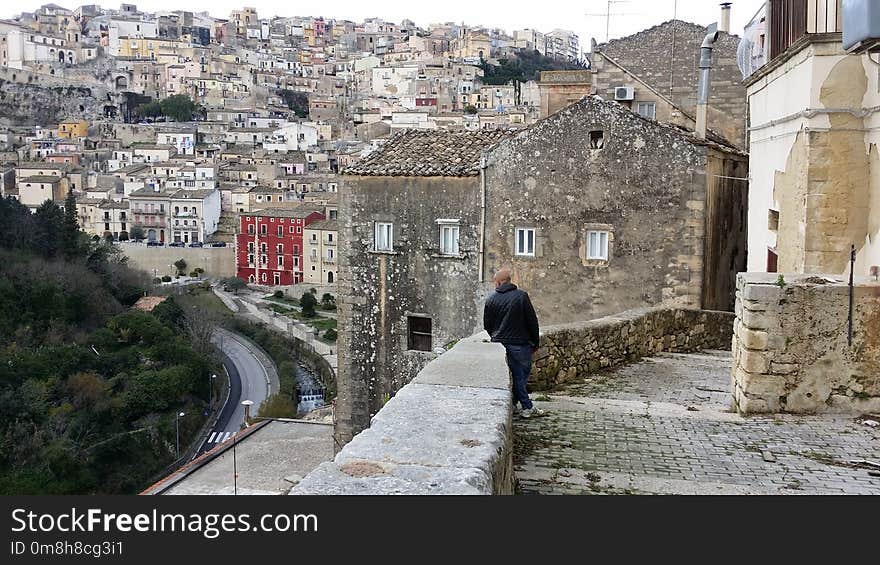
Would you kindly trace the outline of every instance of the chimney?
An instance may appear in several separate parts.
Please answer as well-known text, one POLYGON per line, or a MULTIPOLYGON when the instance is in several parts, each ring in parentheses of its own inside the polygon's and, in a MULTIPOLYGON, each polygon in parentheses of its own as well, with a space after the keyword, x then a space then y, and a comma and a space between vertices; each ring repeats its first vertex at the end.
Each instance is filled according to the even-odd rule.
POLYGON ((710 77, 712 65, 712 56, 714 45, 717 40, 719 35, 717 23, 713 23, 707 29, 707 33, 701 46, 701 51, 699 67, 699 76, 696 123, 696 135, 701 139, 706 139, 707 133, 707 120, 710 89, 710 77))
POLYGON ((730 26, 731 8, 732 2, 724 2, 720 4, 721 8, 721 18, 720 22, 719 31, 727 33, 731 32, 730 31, 730 26))

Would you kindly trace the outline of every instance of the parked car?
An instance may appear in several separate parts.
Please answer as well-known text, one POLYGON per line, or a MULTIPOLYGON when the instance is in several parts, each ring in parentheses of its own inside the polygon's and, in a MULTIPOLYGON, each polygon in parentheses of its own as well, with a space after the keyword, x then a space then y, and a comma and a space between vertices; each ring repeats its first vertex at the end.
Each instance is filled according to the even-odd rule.
POLYGON ((185 243, 183 242, 171 242, 167 244, 170 247, 185 247, 185 243))
POLYGON ((227 243, 222 241, 217 241, 219 242, 212 242, 211 245, 213 247, 226 247, 227 245, 227 243))
POLYGON ((148 241, 147 242, 147 246, 164 246, 163 242, 162 242, 155 240, 150 240, 148 241))
POLYGON ((198 241, 193 241, 195 242, 190 243, 190 247, 196 248, 200 248, 203 247, 203 243, 198 241))

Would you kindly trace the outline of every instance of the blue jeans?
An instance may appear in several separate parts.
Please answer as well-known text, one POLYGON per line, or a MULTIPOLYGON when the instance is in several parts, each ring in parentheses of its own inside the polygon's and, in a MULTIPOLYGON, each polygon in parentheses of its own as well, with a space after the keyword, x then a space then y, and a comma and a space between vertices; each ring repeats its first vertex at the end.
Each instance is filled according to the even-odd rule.
POLYGON ((505 344, 507 363, 512 375, 513 385, 513 399, 514 407, 519 402, 523 409, 532 409, 532 403, 529 398, 526 386, 531 371, 532 363, 532 349, 530 345, 511 345, 505 344))

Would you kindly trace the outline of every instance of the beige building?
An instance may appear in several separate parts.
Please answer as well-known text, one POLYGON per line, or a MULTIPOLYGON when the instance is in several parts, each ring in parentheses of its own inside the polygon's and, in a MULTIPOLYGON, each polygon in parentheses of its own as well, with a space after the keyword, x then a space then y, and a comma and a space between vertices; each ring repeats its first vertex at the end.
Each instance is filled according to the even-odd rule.
POLYGON ((583 71, 542 71, 538 85, 540 93, 540 118, 545 118, 574 103, 590 94, 591 84, 591 71, 583 71))
POLYGON ((315 284, 333 284, 337 282, 338 274, 338 261, 337 256, 338 234, 336 220, 327 220, 310 223, 304 230, 303 243, 303 282, 315 284))
POLYGON ((880 86, 876 63, 867 53, 848 54, 844 51, 841 31, 846 29, 839 0, 809 0, 800 18, 784 10, 786 2, 771 0, 768 4, 770 14, 760 14, 745 31, 745 40, 750 40, 756 69, 746 67, 749 109, 750 181, 748 215, 749 252, 748 271, 764 272, 848 274, 851 245, 856 247, 855 275, 868 275, 872 266, 880 264, 880 86), (766 30, 766 19, 773 23, 766 30))
POLYGON ((66 191, 63 190, 60 177, 52 175, 34 175, 23 178, 18 181, 18 187, 19 201, 33 211, 35 210, 47 200, 53 201, 57 204, 61 205, 66 196, 66 191))

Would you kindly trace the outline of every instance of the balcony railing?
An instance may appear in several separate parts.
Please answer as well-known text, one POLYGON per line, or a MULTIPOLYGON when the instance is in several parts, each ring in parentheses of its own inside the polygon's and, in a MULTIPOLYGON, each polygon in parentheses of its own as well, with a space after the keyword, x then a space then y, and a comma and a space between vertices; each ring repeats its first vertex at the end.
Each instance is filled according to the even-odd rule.
POLYGON ((176 218, 195 218, 199 217, 197 212, 189 211, 186 212, 174 212, 173 216, 176 218))
POLYGON ((773 59, 780 55, 793 44, 804 36, 810 34, 819 34, 840 32, 842 28, 842 0, 770 0, 770 15, 769 60, 773 59))

